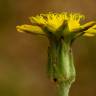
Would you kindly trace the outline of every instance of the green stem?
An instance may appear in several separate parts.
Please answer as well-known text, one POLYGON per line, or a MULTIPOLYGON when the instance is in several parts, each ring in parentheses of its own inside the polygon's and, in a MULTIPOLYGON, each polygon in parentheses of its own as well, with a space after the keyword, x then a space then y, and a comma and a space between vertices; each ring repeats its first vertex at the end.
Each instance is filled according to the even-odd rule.
POLYGON ((58 89, 58 96, 68 96, 70 87, 71 85, 69 83, 61 82, 60 84, 59 82, 58 89))
POLYGON ((59 91, 58 89, 59 93, 59 96, 68 96, 71 85, 75 80, 75 70, 73 60, 72 51, 70 47, 71 47, 69 42, 67 43, 63 41, 65 40, 62 40, 61 43, 60 49, 59 50, 59 54, 58 52, 59 56, 58 58, 59 60, 58 66, 60 74, 58 82, 59 87, 58 85, 58 87, 59 91))
POLYGON ((68 96, 71 85, 75 80, 75 70, 73 62, 73 58, 72 53, 70 46, 70 43, 69 42, 65 42, 64 39, 60 38, 62 39, 57 40, 55 39, 54 41, 54 39, 50 41, 52 43, 50 43, 51 45, 49 49, 50 49, 49 52, 49 58, 48 63, 49 67, 47 68, 49 68, 49 72, 51 79, 53 79, 56 83, 58 87, 58 96, 68 96))

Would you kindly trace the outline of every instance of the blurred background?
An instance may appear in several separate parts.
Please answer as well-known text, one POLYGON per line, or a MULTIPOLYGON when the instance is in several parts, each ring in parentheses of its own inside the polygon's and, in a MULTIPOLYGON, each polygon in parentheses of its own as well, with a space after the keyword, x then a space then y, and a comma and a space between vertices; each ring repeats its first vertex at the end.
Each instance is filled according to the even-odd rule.
MULTIPOLYGON (((31 22, 27 18, 33 15, 34 16, 40 13, 53 12, 66 12, 64 11, 73 12, 79 12, 85 15, 86 15, 86 19, 83 23, 86 21, 95 20, 96 20, 96 10, 95 12, 96 6, 96 0, 0 0, 0 96, 57 96, 56 91, 56 87, 55 89, 54 83, 49 80, 46 72, 47 56, 47 52, 48 42, 47 38, 36 36, 33 35, 20 33, 16 31, 16 25, 27 24, 31 22)), ((73 46, 74 60, 77 72, 76 81, 73 85, 70 91, 70 96, 96 96, 96 36, 94 37, 83 37, 79 38, 74 42, 73 46)))

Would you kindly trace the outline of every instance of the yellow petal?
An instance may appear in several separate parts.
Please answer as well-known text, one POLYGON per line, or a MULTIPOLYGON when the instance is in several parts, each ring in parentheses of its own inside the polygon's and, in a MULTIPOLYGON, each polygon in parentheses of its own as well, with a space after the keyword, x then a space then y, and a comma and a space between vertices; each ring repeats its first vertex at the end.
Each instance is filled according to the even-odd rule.
POLYGON ((96 25, 96 22, 92 21, 89 22, 81 26, 82 28, 85 27, 83 28, 87 27, 91 27, 92 25, 92 28, 95 23, 96 25))
POLYGON ((87 33, 96 34, 96 29, 91 28, 86 31, 85 32, 87 33))
POLYGON ((22 32, 29 32, 35 34, 39 34, 44 35, 45 34, 42 29, 38 26, 26 25, 27 24, 24 25, 16 26, 17 31, 22 32))
MULTIPOLYGON (((84 32, 87 34, 90 34, 94 36, 96 33, 96 25, 93 26, 84 32)), ((90 23, 91 23, 91 22, 90 21, 90 23)), ((88 25, 88 24, 87 23, 87 25, 88 25)))
POLYGON ((80 26, 80 23, 74 20, 69 20, 68 23, 69 28, 70 32, 74 29, 77 28, 81 27, 80 26))
POLYGON ((95 34, 85 33, 83 36, 93 37, 94 35, 95 34))
POLYGON ((96 23, 93 21, 89 22, 83 26, 85 26, 85 27, 89 26, 92 28, 90 28, 87 30, 86 30, 84 35, 82 36, 86 36, 90 37, 95 36, 96 32, 96 29, 93 28, 96 28, 96 25, 92 26, 93 27, 90 26, 93 22, 94 25, 96 23))

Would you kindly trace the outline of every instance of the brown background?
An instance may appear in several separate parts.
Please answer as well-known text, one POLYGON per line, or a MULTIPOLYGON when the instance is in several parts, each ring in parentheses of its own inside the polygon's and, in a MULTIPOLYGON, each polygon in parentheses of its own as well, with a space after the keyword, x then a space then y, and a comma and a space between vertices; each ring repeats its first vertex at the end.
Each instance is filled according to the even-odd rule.
MULTIPOLYGON (((19 24, 29 23, 28 18, 29 16, 47 12, 62 12, 66 11, 71 12, 79 12, 86 15, 86 19, 88 19, 84 21, 95 20, 96 20, 96 0, 0 0, 0 96, 57 96, 56 93, 56 88, 55 88, 53 83, 48 79, 46 71, 47 55, 48 40, 46 38, 42 38, 40 37, 27 34, 24 34, 17 32, 15 26, 19 24)), ((70 92, 70 96, 96 96, 96 37, 91 38, 85 37, 81 37, 76 40, 73 45, 74 60, 77 72, 76 82, 72 87, 70 92)))

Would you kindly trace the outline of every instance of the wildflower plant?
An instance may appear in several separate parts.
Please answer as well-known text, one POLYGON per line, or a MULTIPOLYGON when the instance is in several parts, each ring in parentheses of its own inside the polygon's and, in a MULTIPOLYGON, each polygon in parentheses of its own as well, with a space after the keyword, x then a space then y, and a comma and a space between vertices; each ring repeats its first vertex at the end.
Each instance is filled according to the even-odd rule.
POLYGON ((95 35, 96 33, 96 22, 94 21, 92 21, 82 25, 80 24, 80 20, 85 18, 85 16, 78 13, 69 13, 66 12, 62 13, 53 13, 41 14, 34 17, 35 16, 33 16, 29 18, 32 24, 31 25, 23 24, 25 25, 16 26, 17 30, 17 31, 21 32, 30 33, 32 34, 45 36, 47 37, 49 41, 48 52, 48 75, 52 81, 53 80, 56 84, 58 89, 58 96, 68 96, 69 90, 71 86, 71 85, 75 80, 76 73, 75 70, 73 59, 72 51, 71 47, 74 41, 77 38, 81 36, 91 36, 91 37, 95 35))

